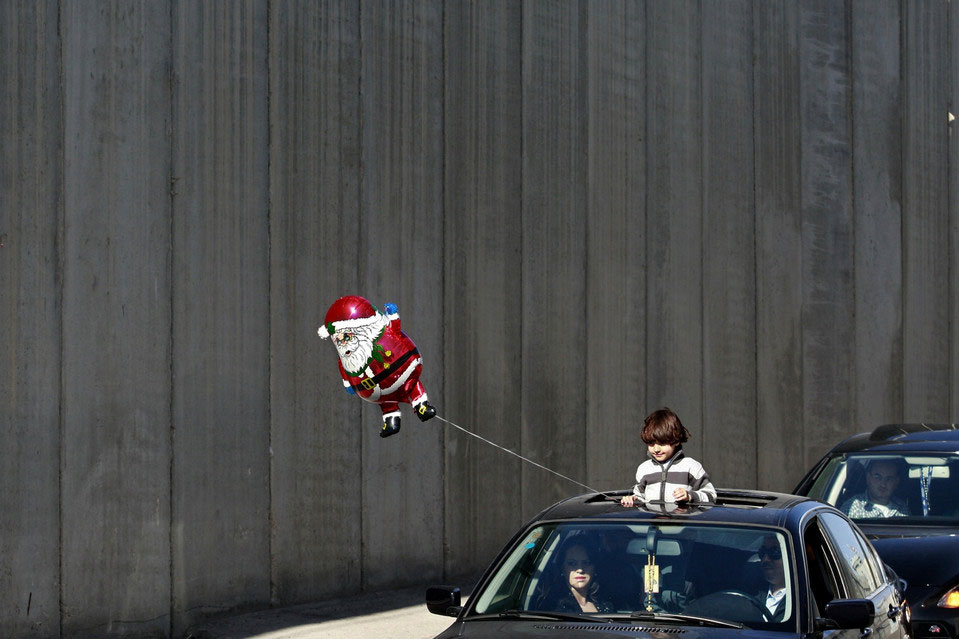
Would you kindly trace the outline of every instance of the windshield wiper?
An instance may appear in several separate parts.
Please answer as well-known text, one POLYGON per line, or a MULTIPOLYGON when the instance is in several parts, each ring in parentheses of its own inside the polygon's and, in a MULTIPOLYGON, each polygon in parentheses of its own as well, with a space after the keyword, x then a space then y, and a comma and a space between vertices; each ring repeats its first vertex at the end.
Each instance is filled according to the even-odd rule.
POLYGON ((720 619, 675 613, 671 613, 644 611, 636 611, 627 616, 629 619, 636 620, 666 622, 694 623, 700 625, 729 628, 742 629, 745 624, 720 619))
POLYGON ((590 614, 582 614, 542 611, 523 611, 515 609, 511 609, 495 614, 487 614, 472 616, 471 619, 496 618, 509 618, 531 620, 570 621, 604 622, 609 623, 605 616, 596 617, 590 614))

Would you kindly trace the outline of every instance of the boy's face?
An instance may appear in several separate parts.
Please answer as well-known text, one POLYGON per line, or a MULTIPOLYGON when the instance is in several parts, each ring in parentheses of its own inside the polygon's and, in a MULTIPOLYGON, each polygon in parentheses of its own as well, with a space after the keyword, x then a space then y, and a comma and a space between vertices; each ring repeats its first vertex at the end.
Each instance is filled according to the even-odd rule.
POLYGON ((677 445, 656 442, 648 445, 648 450, 651 457, 661 463, 671 458, 676 450, 677 445))

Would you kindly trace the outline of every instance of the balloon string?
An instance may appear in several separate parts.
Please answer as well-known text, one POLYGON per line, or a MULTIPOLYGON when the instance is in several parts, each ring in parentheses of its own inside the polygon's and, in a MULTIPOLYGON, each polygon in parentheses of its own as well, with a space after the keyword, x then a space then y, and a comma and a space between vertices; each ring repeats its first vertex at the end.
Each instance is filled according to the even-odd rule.
POLYGON ((594 492, 601 494, 606 497, 614 497, 607 493, 598 490, 569 477, 547 467, 495 443, 452 422, 438 414, 434 417, 467 434, 507 453, 513 455, 526 462, 551 473, 588 490, 594 492))

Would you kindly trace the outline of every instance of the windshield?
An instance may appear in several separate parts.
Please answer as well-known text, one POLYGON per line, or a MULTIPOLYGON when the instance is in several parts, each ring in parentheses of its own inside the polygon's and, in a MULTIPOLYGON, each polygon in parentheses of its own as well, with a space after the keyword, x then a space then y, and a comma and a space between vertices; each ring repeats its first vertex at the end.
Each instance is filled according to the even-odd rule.
POLYGON ((786 536, 775 529, 683 523, 635 524, 612 521, 599 523, 550 523, 533 527, 508 554, 484 586, 473 595, 471 615, 494 615, 550 612, 581 615, 610 616, 656 613, 691 615, 760 627, 792 621, 796 604, 792 575, 792 556, 786 536))
POLYGON ((959 456, 950 454, 850 454, 830 459, 810 489, 808 496, 836 506, 851 518, 863 523, 922 524, 956 525, 959 521, 959 456))

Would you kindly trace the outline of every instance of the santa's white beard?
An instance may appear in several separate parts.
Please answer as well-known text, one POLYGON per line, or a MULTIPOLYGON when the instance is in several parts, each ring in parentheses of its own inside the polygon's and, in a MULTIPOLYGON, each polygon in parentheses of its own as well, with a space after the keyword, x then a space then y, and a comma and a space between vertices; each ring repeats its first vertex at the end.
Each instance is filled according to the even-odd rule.
POLYGON ((362 327, 353 327, 349 330, 354 336, 342 343, 336 341, 336 346, 344 369, 351 375, 358 376, 366 367, 372 355, 375 338, 383 328, 383 324, 379 322, 374 322, 369 325, 362 327))
POLYGON ((360 342, 355 340, 346 347, 352 351, 346 355, 341 349, 340 354, 340 358, 344 368, 349 373, 355 375, 359 374, 365 367, 372 353, 372 342, 360 342))

